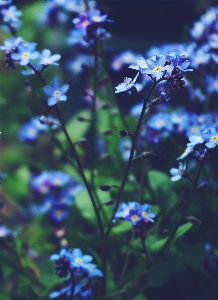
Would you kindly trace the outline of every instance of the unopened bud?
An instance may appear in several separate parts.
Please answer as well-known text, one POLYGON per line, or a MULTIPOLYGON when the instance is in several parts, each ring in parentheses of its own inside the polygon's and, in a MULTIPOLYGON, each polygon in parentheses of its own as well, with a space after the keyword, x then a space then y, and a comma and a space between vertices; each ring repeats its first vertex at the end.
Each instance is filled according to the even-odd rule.
POLYGON ((140 157, 143 159, 147 159, 157 156, 152 152, 144 152, 142 153, 141 153, 140 157))
POLYGON ((111 200, 106 202, 105 205, 108 206, 112 205, 116 203, 116 199, 111 199, 111 200))
POLYGON ((89 141, 85 138, 81 138, 78 142, 75 142, 79 144, 80 147, 81 145, 81 147, 89 145, 89 141))
POLYGON ((129 135, 129 134, 126 130, 123 130, 119 131, 119 134, 121 137, 125 137, 129 135))
POLYGON ((83 117, 79 116, 77 119, 78 121, 83 122, 89 122, 91 121, 83 117))
POLYGON ((103 104, 100 108, 103 109, 105 109, 105 110, 109 108, 110 108, 110 104, 108 103, 103 104))
POLYGON ((110 135, 114 132, 113 131, 109 129, 102 132, 104 135, 110 135))
POLYGON ((162 99, 159 97, 157 98, 156 98, 151 101, 151 105, 154 106, 158 105, 158 104, 162 103, 162 99))
POLYGON ((108 184, 103 184, 100 188, 100 190, 105 191, 109 191, 111 188, 112 187, 108 184))
POLYGON ((192 223, 195 224, 196 224, 200 225, 201 223, 201 221, 200 220, 193 216, 189 216, 188 218, 187 216, 187 220, 192 223))
POLYGON ((197 190, 202 190, 206 189, 209 185, 208 182, 204 182, 200 184, 197 188, 197 190))

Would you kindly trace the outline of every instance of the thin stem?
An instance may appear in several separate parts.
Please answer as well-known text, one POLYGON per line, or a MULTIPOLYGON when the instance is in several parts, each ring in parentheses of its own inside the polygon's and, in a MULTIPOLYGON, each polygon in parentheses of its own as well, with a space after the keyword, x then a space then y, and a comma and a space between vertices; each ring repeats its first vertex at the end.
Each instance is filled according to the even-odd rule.
POLYGON ((112 221, 114 218, 116 212, 120 203, 121 199, 125 186, 128 176, 132 162, 137 141, 139 133, 142 123, 145 111, 147 109, 148 105, 148 101, 153 91, 156 86, 160 81, 161 80, 154 82, 153 83, 150 89, 146 98, 145 98, 138 92, 139 95, 144 99, 144 103, 137 126, 136 131, 132 140, 132 145, 129 158, 125 171, 121 186, 118 193, 117 200, 113 214, 113 215, 109 224, 108 229, 106 233, 106 239, 107 239, 109 235, 112 228, 112 221))
MULTIPOLYGON (((71 150, 76 161, 78 167, 79 173, 85 185, 90 198, 95 212, 99 228, 101 235, 104 236, 104 230, 103 225, 98 208, 95 202, 95 200, 88 182, 84 173, 83 168, 76 150, 75 146, 71 140, 71 139, 67 131, 63 120, 61 115, 57 104, 56 104, 53 106, 58 117, 60 121, 62 128, 71 150)), ((40 72, 36 69, 29 63, 28 62, 28 66, 34 71, 37 76, 41 81, 44 87, 45 85, 46 87, 46 83, 43 77, 40 72)))
POLYGON ((196 190, 200 176, 204 162, 208 155, 209 151, 208 149, 204 157, 200 163, 198 171, 195 179, 193 182, 193 187, 188 200, 186 204, 185 208, 181 216, 177 225, 171 233, 168 239, 164 245, 156 255, 151 262, 149 266, 150 268, 152 264, 153 265, 154 262, 158 260, 158 259, 164 252, 167 247, 173 239, 175 235, 176 232, 184 219, 185 216, 189 208, 196 190))
POLYGON ((147 248, 145 244, 143 233, 143 231, 141 231, 140 234, 140 238, 144 254, 145 254, 148 264, 149 266, 150 262, 150 256, 148 252, 147 248))
MULTIPOLYGON (((131 249, 128 249, 125 260, 123 269, 121 274, 120 279, 117 285, 117 289, 119 289, 123 281, 124 275, 125 277, 126 272, 130 257, 131 253, 131 249)), ((131 244, 134 238, 134 231, 132 231, 132 233, 130 243, 131 244)))

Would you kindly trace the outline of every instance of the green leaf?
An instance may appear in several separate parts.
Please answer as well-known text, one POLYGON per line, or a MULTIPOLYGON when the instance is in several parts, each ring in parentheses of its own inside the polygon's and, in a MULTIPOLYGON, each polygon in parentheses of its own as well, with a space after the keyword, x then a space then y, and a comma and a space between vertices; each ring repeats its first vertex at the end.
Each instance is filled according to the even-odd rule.
POLYGON ((146 244, 148 245, 150 251, 155 252, 159 251, 164 245, 166 243, 167 239, 168 238, 163 238, 165 239, 160 239, 153 243, 150 241, 146 244))
POLYGON ((174 241, 177 239, 189 230, 193 225, 191 222, 188 222, 188 223, 181 225, 176 232, 174 237, 173 240, 174 241))

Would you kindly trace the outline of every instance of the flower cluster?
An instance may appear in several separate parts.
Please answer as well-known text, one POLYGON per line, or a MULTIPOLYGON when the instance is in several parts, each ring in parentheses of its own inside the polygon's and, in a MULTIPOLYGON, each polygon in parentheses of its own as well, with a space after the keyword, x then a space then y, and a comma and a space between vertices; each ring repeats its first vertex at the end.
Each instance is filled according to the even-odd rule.
POLYGON ((63 172, 59 171, 43 171, 41 174, 32 178, 30 183, 30 187, 33 193, 37 198, 42 195, 42 204, 38 206, 33 206, 32 211, 37 214, 40 213, 47 213, 48 217, 52 224, 59 226, 64 219, 68 216, 68 206, 72 205, 74 201, 74 197, 83 187, 75 181, 71 176, 63 172))
MULTIPOLYGON (((190 63, 190 61, 174 52, 171 52, 165 55, 161 54, 155 55, 148 59, 144 59, 142 56, 137 59, 135 64, 131 64, 128 68, 134 69, 140 72, 140 73, 148 75, 153 81, 165 81, 171 84, 171 85, 175 91, 181 90, 185 84, 185 82, 183 79, 183 72, 192 71, 192 69, 186 69, 190 63)), ((125 78, 123 83, 119 84, 116 88, 116 93, 122 92, 133 88, 137 78, 138 74, 133 80, 130 78, 125 78)))
POLYGON ((64 294, 70 296, 74 299, 81 299, 82 295, 86 295, 85 299, 89 299, 91 298, 93 283, 93 278, 97 276, 103 277, 103 273, 99 270, 95 264, 90 262, 94 259, 89 255, 83 255, 81 250, 78 248, 71 250, 62 249, 59 254, 55 254, 50 257, 50 260, 56 260, 55 273, 61 278, 69 276, 72 277, 65 281, 65 287, 58 291, 55 291, 49 294, 49 298, 54 298, 64 294))
POLYGON ((145 229, 147 224, 150 222, 154 222, 155 213, 151 212, 150 211, 151 206, 147 204, 140 205, 139 203, 135 202, 129 202, 128 204, 125 203, 121 203, 115 215, 115 220, 118 219, 122 219, 127 221, 131 223, 135 231, 136 230, 137 231, 145 229))

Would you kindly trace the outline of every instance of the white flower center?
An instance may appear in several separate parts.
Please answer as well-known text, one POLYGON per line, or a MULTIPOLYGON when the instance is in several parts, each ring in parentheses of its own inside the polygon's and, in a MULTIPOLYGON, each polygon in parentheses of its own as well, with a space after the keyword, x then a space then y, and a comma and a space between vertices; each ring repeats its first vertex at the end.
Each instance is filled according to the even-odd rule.
POLYGON ((53 94, 54 97, 57 98, 61 96, 61 94, 59 90, 55 90, 53 94))

